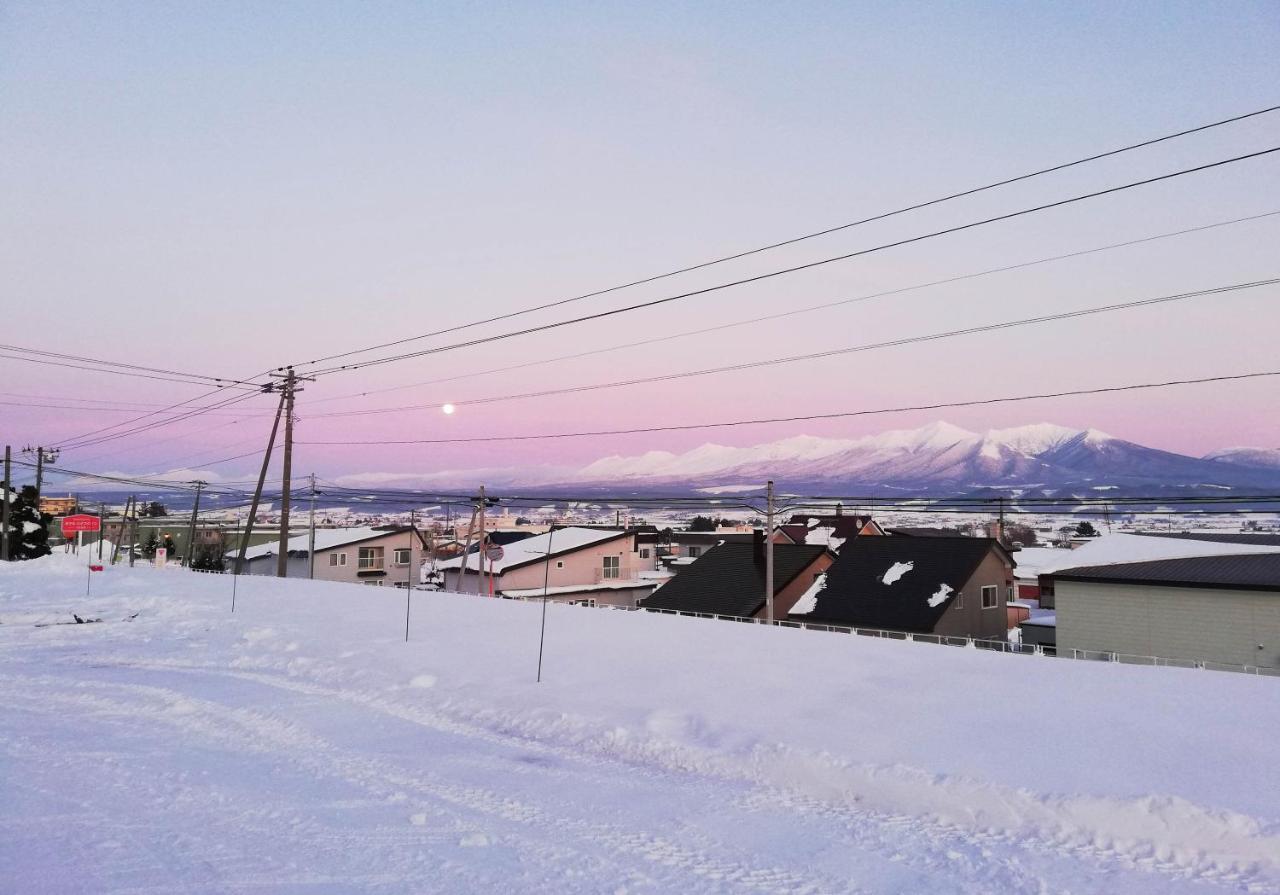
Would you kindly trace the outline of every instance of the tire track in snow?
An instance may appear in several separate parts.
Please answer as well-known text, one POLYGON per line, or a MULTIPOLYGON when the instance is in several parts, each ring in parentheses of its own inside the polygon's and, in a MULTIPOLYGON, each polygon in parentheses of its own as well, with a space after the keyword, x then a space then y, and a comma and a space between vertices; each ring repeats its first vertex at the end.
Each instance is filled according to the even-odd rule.
POLYGON ((860 848, 928 874, 945 867, 954 879, 964 851, 986 852, 980 865, 968 867, 975 887, 998 885, 1006 891, 1042 892, 1044 880, 1021 865, 1017 854, 1029 852, 1055 857, 1092 861, 1102 873, 1116 867, 1166 876, 1172 879, 1258 887, 1258 891, 1271 891, 1270 882, 1255 870, 1233 870, 1160 860, 1154 848, 1132 843, 1130 850, 1038 835, 1027 831, 1001 832, 974 830, 917 815, 896 814, 816 798, 760 780, 726 762, 716 761, 710 766, 690 749, 667 742, 651 748, 630 742, 631 752, 617 752, 617 744, 596 742, 548 743, 522 733, 480 726, 427 709, 399 704, 378 693, 331 687, 272 669, 252 671, 184 661, 128 660, 113 659, 102 662, 127 667, 206 674, 244 680, 299 694, 341 701, 437 731, 508 747, 513 746, 558 760, 611 768, 620 763, 650 774, 657 768, 665 773, 733 781, 757 788, 763 800, 744 799, 743 805, 784 807, 801 816, 819 816, 840 821, 844 831, 857 831, 847 838, 860 848), (990 854, 992 846, 1013 851, 1013 856, 990 854))
MULTIPOLYGON (((315 774, 338 778, 385 799, 407 790, 468 812, 541 831, 551 830, 589 845, 583 852, 590 855, 590 847, 604 846, 616 855, 641 860, 641 866, 680 875, 680 891, 714 891, 724 886, 770 893, 812 893, 857 892, 851 884, 811 876, 786 868, 754 866, 745 862, 716 857, 669 840, 661 835, 552 814, 540 808, 480 787, 458 785, 391 767, 387 763, 342 751, 332 743, 296 725, 257 712, 189 696, 177 690, 147 685, 76 681, 74 688, 120 693, 138 697, 137 703, 83 692, 50 694, 42 687, 41 700, 135 719, 141 716, 173 726, 186 733, 245 750, 272 753, 287 750, 292 762, 315 774), (229 727, 240 730, 248 739, 228 735, 229 727), (185 710, 171 711, 176 704, 185 710)), ((40 684, 63 683, 62 679, 46 677, 0 678, 6 682, 40 684)), ((531 854, 537 855, 540 843, 525 837, 531 854)))

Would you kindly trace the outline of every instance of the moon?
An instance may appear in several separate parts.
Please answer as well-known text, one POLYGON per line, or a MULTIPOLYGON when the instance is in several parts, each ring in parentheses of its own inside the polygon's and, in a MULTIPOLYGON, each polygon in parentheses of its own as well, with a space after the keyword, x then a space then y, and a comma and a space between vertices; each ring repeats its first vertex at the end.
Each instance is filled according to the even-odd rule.
POLYGON ((453 414, 456 409, 454 405, 450 403, 446 403, 441 408, 443 412, 447 415, 453 414))

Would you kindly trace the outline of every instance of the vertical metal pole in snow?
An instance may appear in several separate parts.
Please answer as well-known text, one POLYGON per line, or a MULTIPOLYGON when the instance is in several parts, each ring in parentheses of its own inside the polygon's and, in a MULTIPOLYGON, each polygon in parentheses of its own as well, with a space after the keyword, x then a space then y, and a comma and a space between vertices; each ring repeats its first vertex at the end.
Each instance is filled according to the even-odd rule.
POLYGON ((548 533, 548 541, 545 566, 544 567, 544 590, 542 604, 540 638, 536 682, 540 682, 543 658, 543 652, 545 640, 545 628, 549 586, 549 576, 552 559, 552 543, 554 531, 554 521, 548 533))
POLYGON ((315 473, 309 474, 310 488, 309 531, 308 549, 309 565, 308 578, 314 579, 315 561, 315 518, 316 494, 315 473))
POLYGON ((414 560, 416 533, 416 512, 411 510, 410 531, 410 549, 409 566, 407 574, 406 591, 405 634, 405 641, 409 642, 411 597, 413 590, 413 572, 415 567, 414 560))
POLYGON ((484 589, 484 567, 487 546, 485 524, 485 506, 486 502, 485 491, 485 485, 480 485, 479 490, 479 546, 477 568, 477 586, 476 593, 482 596, 484 589))
POLYGON ((767 484, 767 504, 765 542, 765 568, 764 572, 766 607, 766 619, 769 624, 773 624, 774 620, 774 548, 773 540, 774 526, 774 484, 771 479, 767 484))

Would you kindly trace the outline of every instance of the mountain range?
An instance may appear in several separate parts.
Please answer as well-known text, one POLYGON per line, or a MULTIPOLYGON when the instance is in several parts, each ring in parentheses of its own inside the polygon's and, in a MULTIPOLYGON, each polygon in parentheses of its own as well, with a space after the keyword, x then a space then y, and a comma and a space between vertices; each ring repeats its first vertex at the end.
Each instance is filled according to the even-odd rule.
POLYGON ((1280 449, 1237 448, 1218 451, 1201 458, 1143 446, 1093 429, 1074 429, 1046 423, 976 433, 943 421, 917 429, 891 431, 850 440, 799 436, 745 448, 706 444, 683 453, 653 451, 635 456, 610 456, 596 461, 569 476, 573 482, 602 485, 629 482, 633 485, 731 489, 760 484, 768 478, 785 487, 816 486, 913 491, 923 493, 991 488, 1053 489, 1074 488, 1161 488, 1253 491, 1280 486, 1280 449))

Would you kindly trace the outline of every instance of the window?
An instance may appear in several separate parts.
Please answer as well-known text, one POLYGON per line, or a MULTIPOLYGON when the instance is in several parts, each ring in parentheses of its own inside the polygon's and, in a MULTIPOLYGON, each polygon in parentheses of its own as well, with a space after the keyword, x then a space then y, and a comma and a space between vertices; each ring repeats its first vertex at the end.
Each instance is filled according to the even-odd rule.
POLYGON ((331 553, 329 556, 329 566, 345 566, 347 563, 347 557, 345 553, 331 553))
POLYGON ((650 559, 650 548, 641 548, 639 551, 639 557, 642 559, 650 559))
POLYGON ((393 561, 396 566, 405 566, 410 565, 412 552, 411 548, 395 548, 393 556, 393 561))
POLYGON ((954 596, 954 602, 953 604, 956 609, 964 609, 964 596, 963 592, 956 592, 954 596))
POLYGON ((998 596, 999 590, 998 586, 992 585, 981 587, 981 604, 983 609, 989 609, 998 607, 998 596))
POLYGON ((691 545, 686 548, 687 556, 691 558, 701 557, 703 548, 700 546, 691 545))
POLYGON ((384 565, 384 556, 385 548, 381 547, 359 547, 358 565, 359 569, 363 570, 368 569, 382 569, 384 565))
POLYGON ((383 581, 380 579, 376 579, 372 580, 367 580, 360 582, 367 586, 383 586, 383 581))
POLYGON ((606 579, 616 579, 620 577, 620 556, 605 556, 603 559, 603 577, 606 579))
POLYGON ((556 561, 555 567, 558 569, 563 569, 564 567, 564 561, 556 561))
POLYGON ((1015 599, 1015 590, 1013 586, 1009 585, 1006 589, 1006 598, 1007 602, 1013 602, 1015 599))

